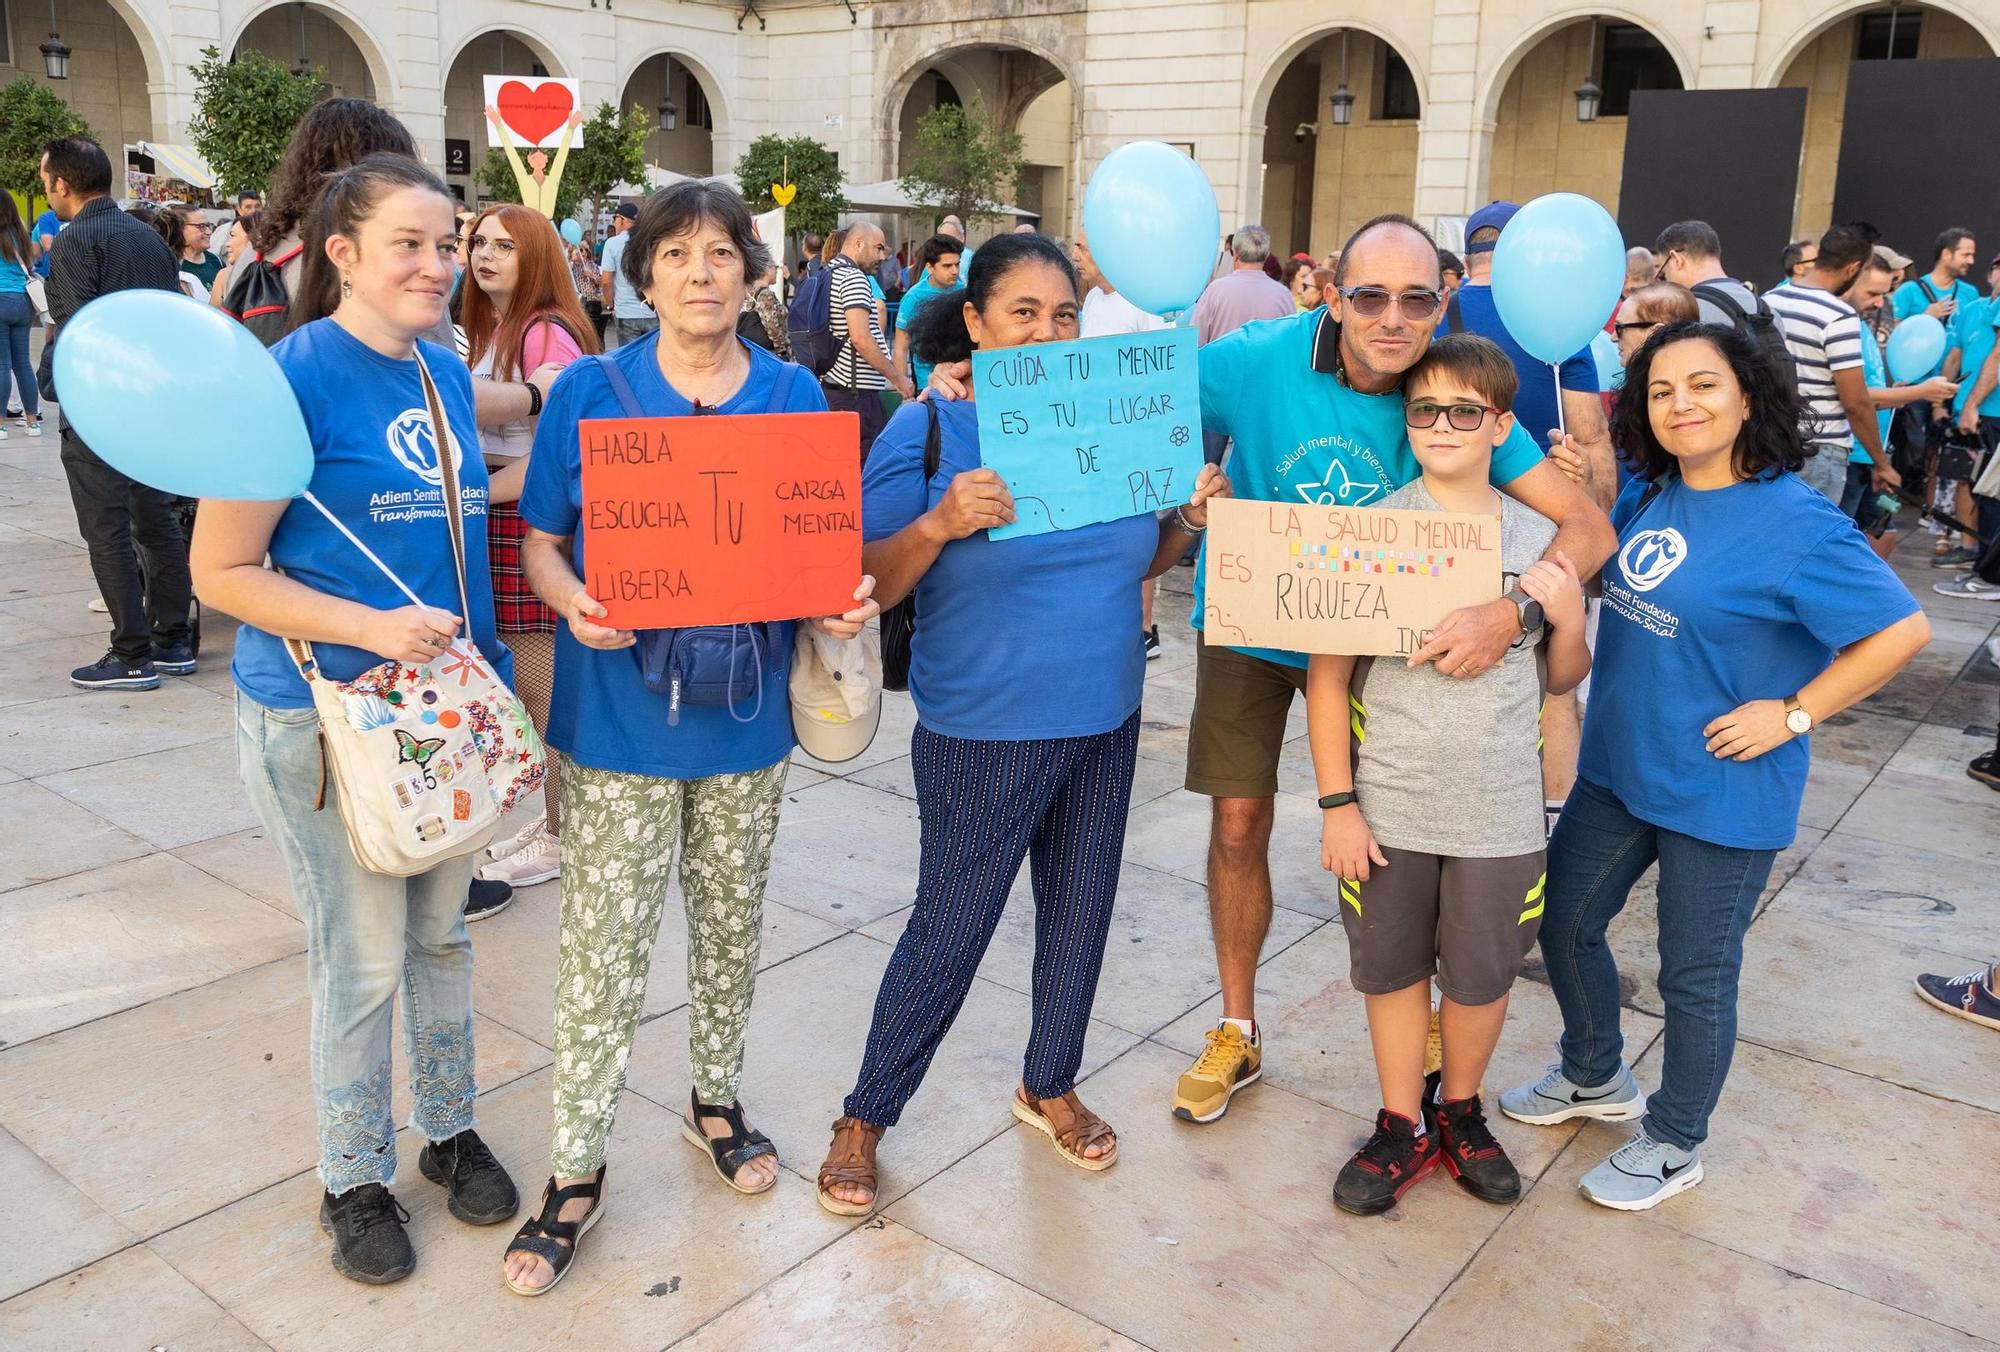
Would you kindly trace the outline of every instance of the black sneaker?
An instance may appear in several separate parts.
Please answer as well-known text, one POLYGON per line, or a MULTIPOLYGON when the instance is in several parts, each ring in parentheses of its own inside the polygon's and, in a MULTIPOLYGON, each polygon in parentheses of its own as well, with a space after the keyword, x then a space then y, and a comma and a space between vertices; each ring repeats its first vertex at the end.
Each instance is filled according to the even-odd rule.
POLYGON ((381 1285, 401 1280, 413 1270, 417 1256, 405 1230, 409 1215, 383 1185, 368 1183, 339 1196, 324 1194, 319 1218, 320 1227, 333 1238, 332 1267, 342 1275, 362 1283, 381 1285))
POLYGON ((1375 1133, 1339 1172, 1334 1189, 1334 1201, 1341 1209, 1357 1215, 1374 1215, 1389 1211, 1409 1188, 1438 1167, 1441 1157, 1436 1131, 1417 1137, 1414 1122, 1385 1108, 1378 1112, 1375 1133))
POLYGON ((1518 1201, 1522 1190, 1521 1176, 1487 1126, 1480 1096, 1434 1104, 1428 1094, 1423 1108, 1432 1133, 1438 1140, 1446 1169, 1466 1191, 1486 1201, 1505 1204, 1518 1201))
POLYGON ((457 1218, 471 1225, 491 1225, 507 1220, 517 1212, 520 1200, 513 1181, 473 1129, 468 1129, 445 1141, 428 1143, 419 1154, 418 1167, 424 1177, 448 1189, 448 1210, 457 1218))
POLYGON ((464 914, 468 922, 479 921, 497 914, 507 908, 515 897, 512 885, 502 881, 475 878, 470 882, 464 914))
POLYGON ((197 671, 197 661, 191 645, 186 643, 164 646, 155 645, 153 665, 158 673, 168 675, 191 675, 197 671))
POLYGON ((98 662, 72 670, 70 678, 72 685, 86 690, 152 690, 159 688, 160 680, 154 662, 148 661, 132 663, 120 658, 114 652, 108 651, 98 662))
POLYGON ((1150 662, 1159 659, 1162 654, 1158 625, 1154 625, 1143 631, 1143 644, 1146 660, 1150 662))

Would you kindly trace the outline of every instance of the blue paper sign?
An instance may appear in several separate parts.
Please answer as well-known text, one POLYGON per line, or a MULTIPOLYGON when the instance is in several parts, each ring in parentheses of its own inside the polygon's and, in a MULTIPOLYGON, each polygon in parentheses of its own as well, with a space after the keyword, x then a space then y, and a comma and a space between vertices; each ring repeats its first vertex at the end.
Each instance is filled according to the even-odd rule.
POLYGON ((1015 501, 1016 522, 988 531, 993 539, 1052 532, 1169 509, 1187 502, 1203 463, 1195 330, 1176 328, 974 353, 973 368, 982 462, 1003 477, 1015 501))

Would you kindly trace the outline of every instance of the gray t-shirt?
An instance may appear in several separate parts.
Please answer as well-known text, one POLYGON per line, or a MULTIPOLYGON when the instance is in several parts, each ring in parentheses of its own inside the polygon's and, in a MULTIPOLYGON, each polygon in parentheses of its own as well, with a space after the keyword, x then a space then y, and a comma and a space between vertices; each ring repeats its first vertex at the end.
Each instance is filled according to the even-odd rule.
MULTIPOLYGON (((1359 700, 1367 712, 1355 770, 1356 791, 1363 816, 1380 844, 1410 851, 1464 858, 1510 858, 1543 849, 1545 840, 1541 770, 1537 749, 1542 691, 1534 650, 1547 631, 1538 629, 1493 669, 1467 681, 1443 676, 1431 662, 1413 670, 1393 656, 1373 660, 1359 700)), ((1555 524, 1508 496, 1501 495, 1503 585, 1507 587, 1545 553, 1557 533, 1555 524)), ((1440 510, 1419 479, 1372 505, 1409 510, 1440 510)))
MULTIPOLYGON (((1720 277, 1697 284, 1698 288, 1715 288, 1740 306, 1746 315, 1755 315, 1759 308, 1758 299, 1745 283, 1732 278, 1720 277)), ((1701 289, 1694 289, 1693 294, 1697 304, 1699 322, 1734 327, 1736 320, 1725 308, 1703 294, 1701 289)))

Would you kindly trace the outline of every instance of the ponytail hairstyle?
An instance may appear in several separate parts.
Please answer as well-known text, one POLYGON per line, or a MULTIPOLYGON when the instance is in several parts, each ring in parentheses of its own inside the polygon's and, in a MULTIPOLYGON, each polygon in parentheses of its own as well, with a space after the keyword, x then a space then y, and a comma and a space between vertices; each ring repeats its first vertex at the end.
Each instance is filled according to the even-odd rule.
MULTIPOLYGON (((488 207, 471 225, 471 236, 477 236, 487 221, 497 219, 515 245, 516 283, 507 309, 503 314, 476 281, 461 282, 462 320, 469 342, 469 365, 477 366, 490 348, 494 351, 493 379, 506 382, 524 378, 521 369, 526 332, 537 322, 551 322, 565 329, 587 356, 599 351, 593 328, 583 310, 565 258, 566 247, 549 219, 521 204, 498 204, 488 207)), ((468 245, 466 264, 470 269, 471 253, 468 245)))
POLYGON ((385 196, 404 187, 430 190, 448 203, 453 200, 443 181, 412 157, 391 153, 373 153, 338 174, 330 175, 305 223, 301 276, 287 316, 287 333, 333 313, 340 301, 338 272, 326 252, 327 242, 336 234, 354 238, 385 196))
POLYGON ((963 287, 936 296, 924 304, 907 326, 913 350, 920 361, 930 365, 967 361, 975 349, 962 311, 965 303, 983 312, 1007 275, 1023 265, 1046 264, 1059 268, 1075 293, 1078 278, 1068 253, 1049 236, 1038 234, 1010 234, 998 236, 977 247, 963 287))

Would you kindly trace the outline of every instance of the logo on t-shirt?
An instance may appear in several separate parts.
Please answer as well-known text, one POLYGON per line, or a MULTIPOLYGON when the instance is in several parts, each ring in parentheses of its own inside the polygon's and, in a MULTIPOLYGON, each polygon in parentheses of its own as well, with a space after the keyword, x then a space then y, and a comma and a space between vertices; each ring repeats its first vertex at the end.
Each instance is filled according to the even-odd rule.
POLYGON ((392 454, 404 466, 433 486, 442 486, 443 478, 438 459, 436 438, 428 411, 422 408, 411 408, 393 419, 387 429, 387 441, 392 454))
POLYGON ((1677 529, 1666 528, 1638 532, 1620 548, 1619 563, 1628 583, 1635 591, 1650 591, 1666 580, 1685 560, 1688 554, 1687 542, 1677 529))

